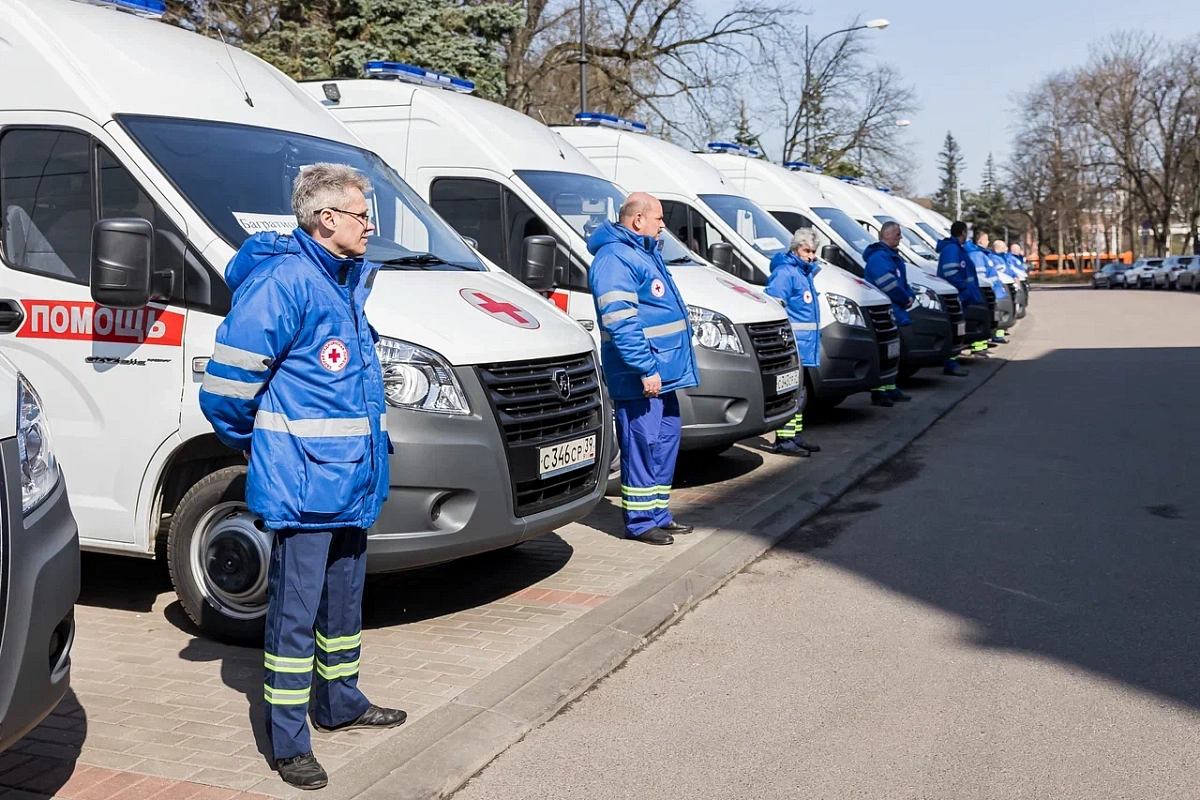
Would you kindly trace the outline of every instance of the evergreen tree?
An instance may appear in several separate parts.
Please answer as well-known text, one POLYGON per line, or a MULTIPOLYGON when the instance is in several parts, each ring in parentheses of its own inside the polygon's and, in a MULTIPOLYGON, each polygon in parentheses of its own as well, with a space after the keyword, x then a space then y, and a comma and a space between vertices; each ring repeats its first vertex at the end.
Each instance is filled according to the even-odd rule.
POLYGON ((939 155, 939 171, 941 175, 941 183, 933 199, 933 209, 954 220, 956 212, 956 190, 961 190, 964 195, 964 208, 966 190, 961 185, 961 176, 966 164, 961 149, 951 132, 948 131, 944 143, 943 148, 939 155))
POLYGON ((766 154, 758 135, 754 133, 747 113, 745 101, 741 100, 739 104, 739 114, 733 139, 735 143, 757 149, 759 153, 759 158, 766 159, 766 154))
MULTIPOLYGON (((981 228, 994 236, 1003 233, 1007 211, 1007 203, 998 179, 993 156, 989 153, 983 172, 981 190, 971 195, 969 210, 964 213, 964 217, 976 228, 981 228)), ((964 199, 964 206, 968 205, 964 199)))

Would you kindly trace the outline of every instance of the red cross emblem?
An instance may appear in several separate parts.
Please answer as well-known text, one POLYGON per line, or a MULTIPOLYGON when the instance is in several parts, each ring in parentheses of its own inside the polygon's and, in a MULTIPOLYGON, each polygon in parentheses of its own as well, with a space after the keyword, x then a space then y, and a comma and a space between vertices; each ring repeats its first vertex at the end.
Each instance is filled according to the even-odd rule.
POLYGON ((339 372, 346 368, 349 361, 349 355, 345 343, 338 339, 329 339, 322 347, 319 354, 319 360, 322 367, 331 372, 339 372))
POLYGON ((768 301, 758 293, 754 292, 739 284, 724 278, 718 278, 718 281, 723 285, 760 303, 765 303, 768 301))
POLYGON ((460 296, 474 307, 503 322, 524 329, 536 329, 540 327, 538 320, 530 313, 515 304, 495 298, 480 290, 467 288, 460 291, 460 296))

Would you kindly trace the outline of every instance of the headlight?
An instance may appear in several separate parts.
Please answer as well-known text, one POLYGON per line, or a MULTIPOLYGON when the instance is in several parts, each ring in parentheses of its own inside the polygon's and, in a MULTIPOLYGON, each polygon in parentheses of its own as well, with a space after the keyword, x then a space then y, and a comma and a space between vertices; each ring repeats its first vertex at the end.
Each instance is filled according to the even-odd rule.
POLYGON ((867 328, 865 319, 857 303, 849 298, 833 293, 826 292, 824 294, 830 306, 834 318, 837 322, 854 327, 867 328))
POLYGON ((52 448, 50 433, 40 398, 26 378, 22 374, 18 379, 18 443, 22 480, 22 509, 26 515, 35 509, 51 492, 57 484, 60 474, 58 464, 52 448))
POLYGON ((458 415, 470 414, 469 404, 449 364, 439 355, 429 350, 400 340, 381 337, 376 346, 383 373, 386 400, 389 405, 399 408, 458 415))
POLYGON ((910 287, 914 288, 916 305, 925 308, 937 311, 944 310, 939 296, 930 288, 919 284, 912 283, 910 287))
POLYGON ((727 317, 711 310, 688 305, 688 313, 693 335, 692 340, 694 345, 714 350, 741 354, 745 352, 734 325, 727 317))

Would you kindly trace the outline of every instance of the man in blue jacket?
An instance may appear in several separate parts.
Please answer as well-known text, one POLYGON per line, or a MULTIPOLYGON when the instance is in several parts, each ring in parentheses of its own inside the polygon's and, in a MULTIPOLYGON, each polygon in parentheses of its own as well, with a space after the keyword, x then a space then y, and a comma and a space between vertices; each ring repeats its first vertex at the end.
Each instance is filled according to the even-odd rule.
POLYGON ((621 449, 622 508, 627 537, 652 545, 672 545, 675 535, 690 533, 694 528, 675 522, 669 510, 669 498, 681 434, 680 407, 675 392, 698 385, 688 310, 660 254, 659 235, 664 227, 661 202, 646 193, 636 192, 629 195, 620 209, 618 225, 607 221, 588 238, 588 250, 595 256, 588 274, 601 331, 601 357, 605 380, 615 407, 617 432, 621 449))
POLYGON ((328 777, 313 755, 306 718, 313 693, 313 724, 321 730, 393 727, 405 722, 406 712, 373 706, 357 687, 361 645, 361 605, 368 528, 375 522, 388 491, 390 441, 386 433, 383 379, 372 331, 363 310, 377 268, 363 259, 372 225, 365 196, 371 185, 356 171, 346 165, 316 164, 304 168, 294 182, 292 205, 299 225, 290 236, 265 231, 247 239, 226 270, 226 281, 234 292, 231 309, 216 333, 216 344, 200 390, 200 406, 220 440, 249 459, 245 502, 276 535, 268 573, 268 607, 264 648, 266 722, 276 768, 284 782, 305 790, 325 787, 328 777))
MULTIPOLYGON (((775 254, 771 261, 766 293, 779 299, 785 307, 797 345, 799 358, 802 368, 818 368, 821 338, 819 300, 813 279, 820 269, 816 262, 817 236, 811 228, 803 228, 794 232, 788 251, 775 254)), ((802 457, 821 451, 819 446, 807 443, 800 438, 803 428, 803 414, 807 399, 803 379, 800 384, 799 408, 797 414, 777 432, 773 452, 802 457)))
MULTIPOLYGON (((1000 277, 998 258, 988 247, 990 240, 989 234, 981 229, 975 229, 972 234, 972 240, 966 243, 965 247, 980 280, 987 280, 991 285, 998 301, 1008 298, 1008 293, 1000 277)), ((991 340, 992 343, 999 344, 1007 342, 1004 329, 997 328, 991 340)))
MULTIPOLYGON (((960 220, 952 223, 950 236, 937 243, 938 259, 938 275, 950 283, 958 290, 960 301, 965 309, 968 305, 986 305, 986 300, 979 286, 978 277, 970 257, 964 246, 968 237, 967 224, 960 220)), ((957 355, 948 359, 944 367, 944 374, 960 377, 965 377, 970 373, 958 364, 957 355)), ((986 338, 972 343, 971 347, 972 353, 985 354, 988 348, 986 338)))
MULTIPOLYGON (((879 241, 870 244, 864 251, 864 277, 887 295, 892 302, 892 309, 897 325, 901 327, 911 325, 911 318, 908 313, 916 297, 907 280, 905 262, 898 249, 902 234, 900 225, 892 220, 882 225, 879 241)), ((909 402, 911 397, 901 392, 894 383, 882 385, 871 391, 872 405, 891 407, 897 402, 909 402)))

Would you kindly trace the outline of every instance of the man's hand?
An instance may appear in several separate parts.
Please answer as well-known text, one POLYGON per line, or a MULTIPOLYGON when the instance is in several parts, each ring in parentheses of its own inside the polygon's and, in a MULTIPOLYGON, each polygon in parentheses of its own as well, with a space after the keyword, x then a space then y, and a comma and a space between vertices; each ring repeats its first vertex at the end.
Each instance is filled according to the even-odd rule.
POLYGON ((642 378, 643 390, 645 396, 649 398, 658 397, 662 388, 661 376, 656 372, 655 374, 642 378))

